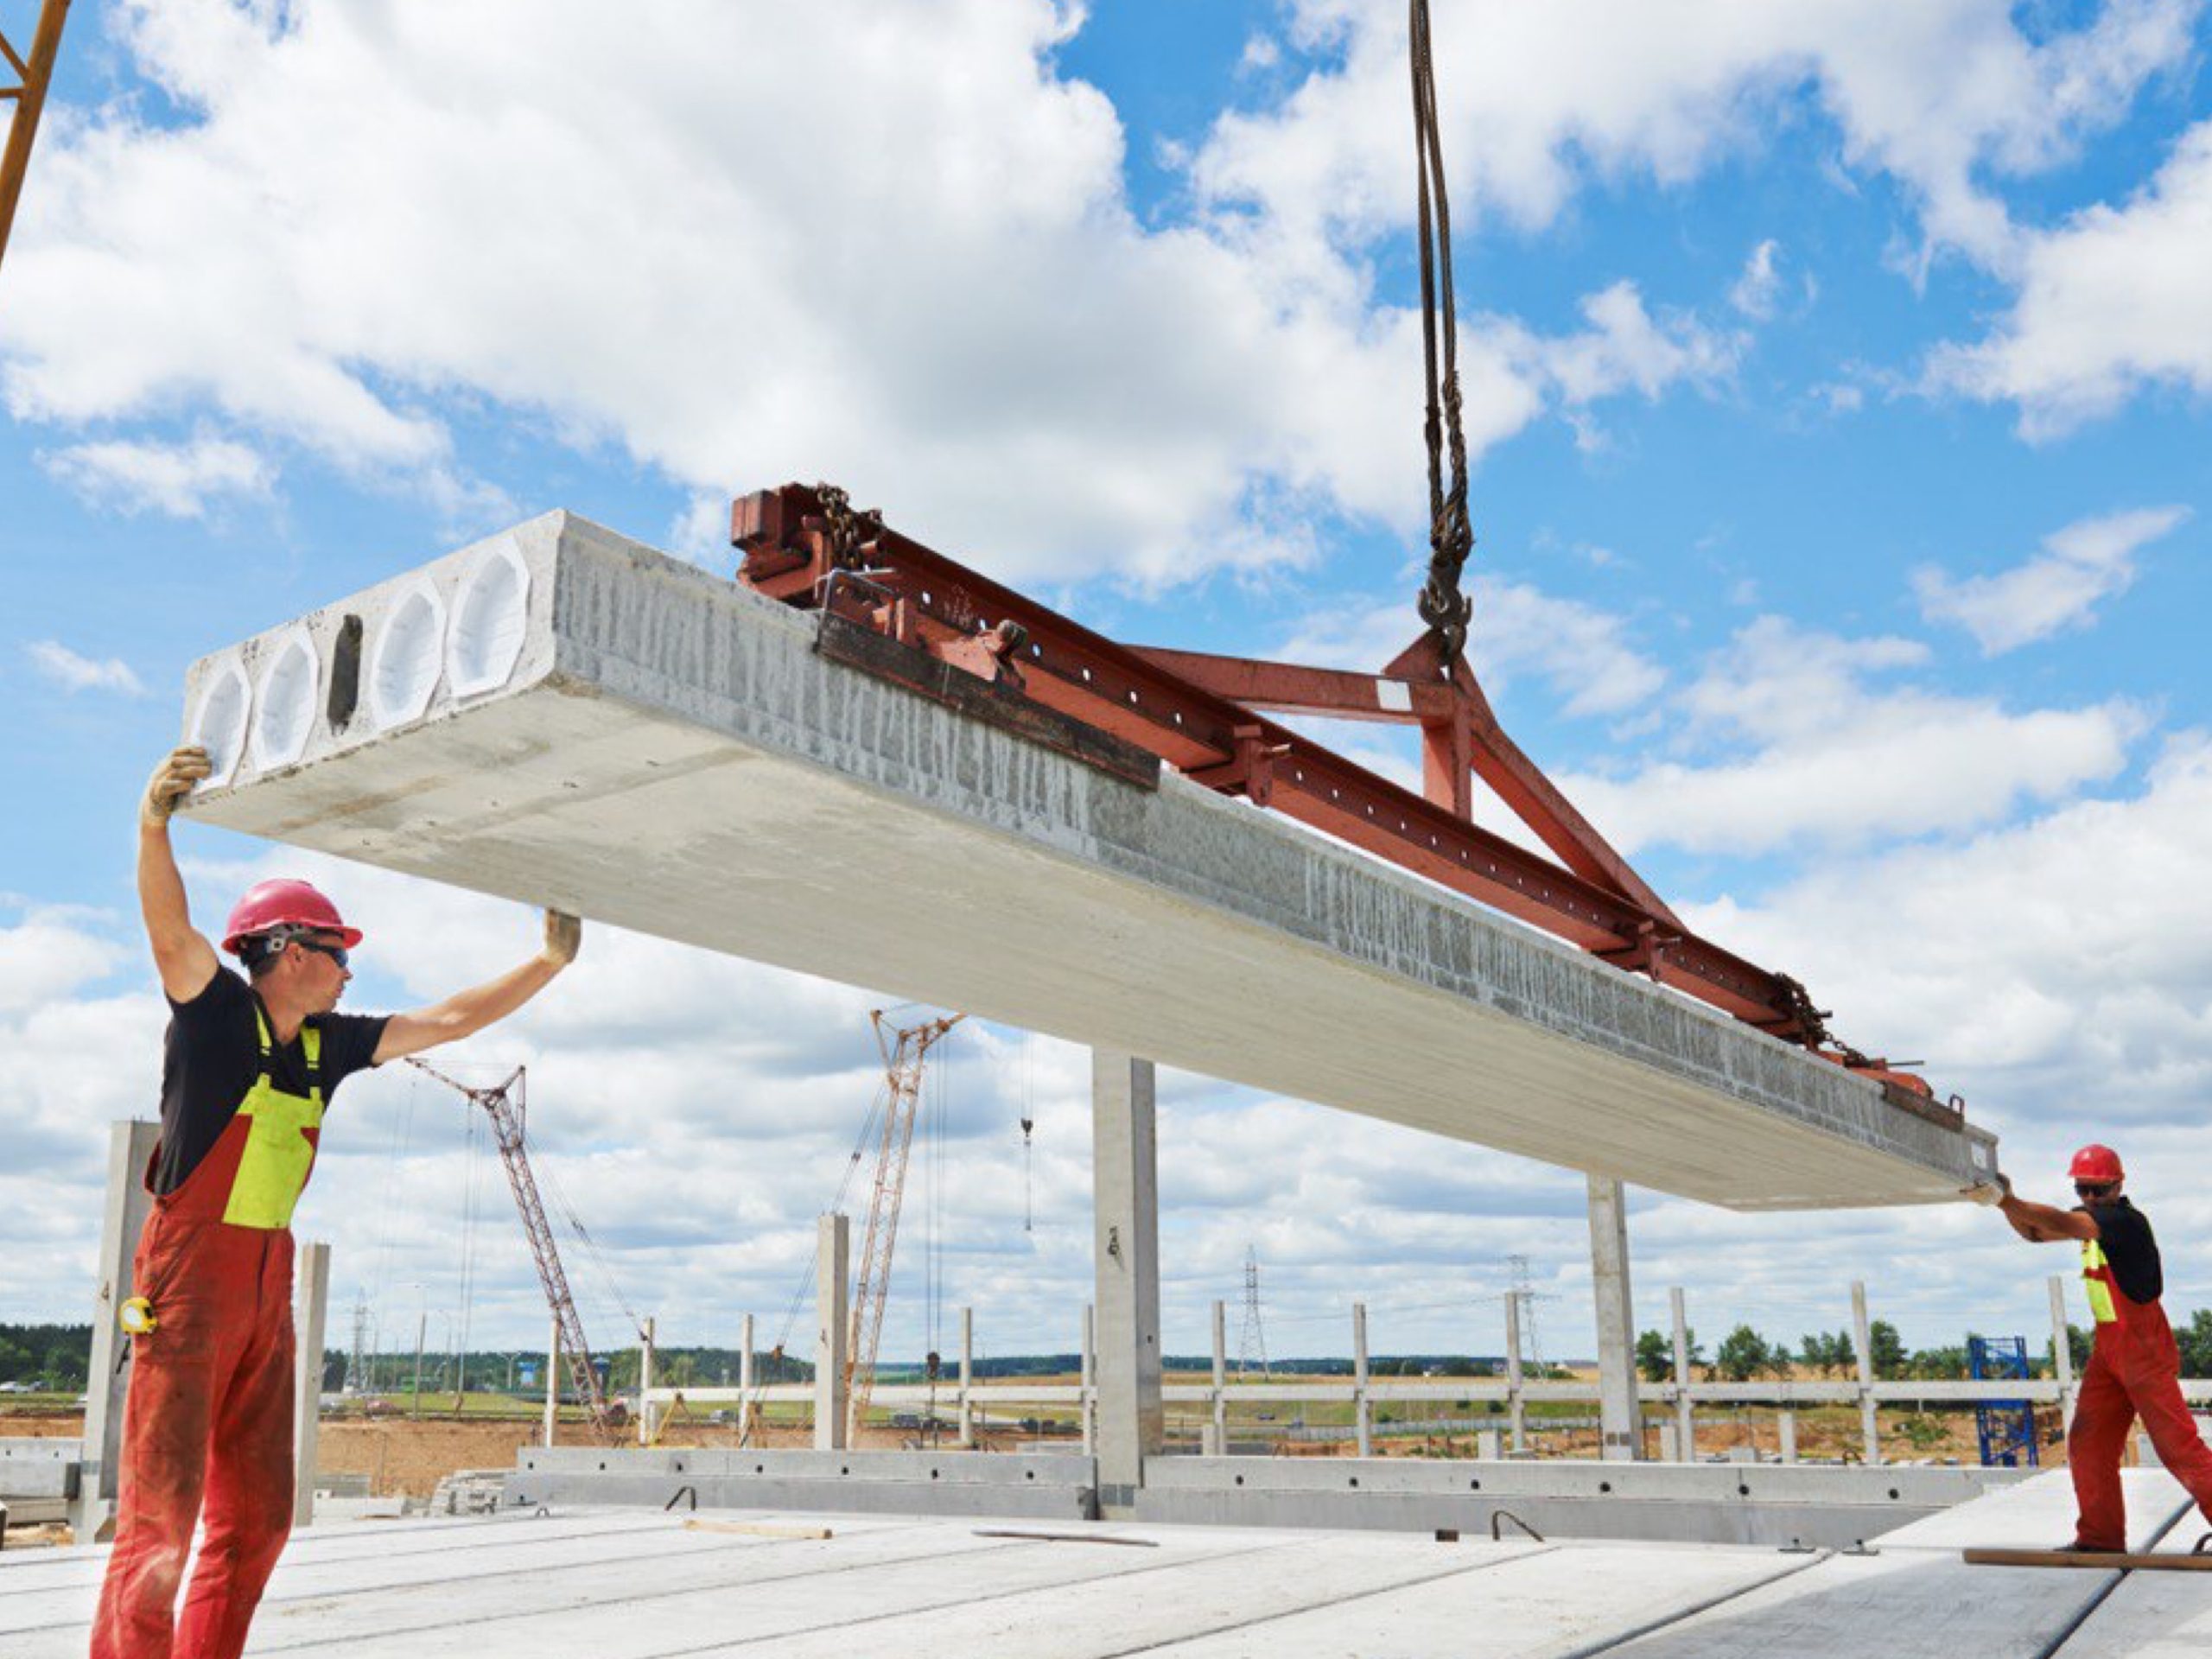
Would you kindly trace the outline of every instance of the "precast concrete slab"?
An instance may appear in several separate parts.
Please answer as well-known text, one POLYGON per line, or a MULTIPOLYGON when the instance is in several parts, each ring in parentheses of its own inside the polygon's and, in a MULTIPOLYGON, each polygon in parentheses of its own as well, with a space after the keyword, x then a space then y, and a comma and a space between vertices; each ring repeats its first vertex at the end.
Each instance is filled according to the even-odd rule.
MULTIPOLYGON (((2003 1548, 2046 1547, 2069 1535, 2073 1516, 2069 1476, 2060 1469, 1891 1535, 1869 1554, 1829 1555, 1786 1581, 1762 1587, 1647 1636, 1605 1650, 1642 1659, 1767 1659, 1778 1653, 1806 1653, 1853 1659, 2018 1659, 2023 1656, 2074 1655, 2071 1640, 2120 1586, 2121 1573, 2085 1569, 2028 1569, 1969 1566, 1961 1559, 1956 1537, 2003 1548)), ((2131 1548, 2147 1548, 2168 1532, 2190 1503, 2177 1483, 2161 1471, 2128 1471, 2131 1548)))
POLYGON ((1085 1456, 843 1451, 526 1447, 519 1450, 502 1500, 512 1509, 554 1504, 674 1506, 691 1511, 801 1509, 840 1513, 1008 1516, 1071 1521, 1094 1519, 1097 1510, 1096 1461, 1085 1456))
MULTIPOLYGON (((1471 1537, 1522 1525, 1548 1537, 1844 1548, 1942 1516, 1987 1492, 2024 1480, 2027 1471, 1972 1468, 1693 1465, 1562 1461, 1169 1457, 1147 1458, 1130 1513, 1140 1521, 1163 1524, 1430 1533, 1445 1529, 1471 1537)), ((506 1504, 672 1505, 704 1511, 779 1507, 874 1514, 1006 1515, 1094 1518, 1103 1499, 1095 1459, 1073 1454, 703 1450, 560 1447, 521 1449, 505 1489, 506 1504)))
POLYGON ((1849 1547, 1939 1521, 1994 1489, 2008 1489, 2027 1471, 1974 1468, 1637 1464, 1598 1461, 1202 1458, 1150 1459, 1135 1512, 1141 1519, 1171 1523, 1419 1531, 1450 1529, 1471 1535, 1527 1527, 1548 1538, 1611 1539, 1766 1546, 1849 1547))
MULTIPOLYGON (((2192 1646, 2082 1646, 2141 1581, 2112 1588, 2113 1573, 1967 1568, 1952 1551, 1902 1547, 1861 1556, 1649 1543, 1456 1540, 1351 1533, 749 1511, 709 1519, 632 1509, 323 1525, 295 1535, 273 1575, 250 1643, 254 1654, 342 1652, 353 1659, 492 1659, 588 1652, 598 1659, 684 1659, 772 1653, 784 1659, 893 1652, 909 1659, 1113 1659, 1135 1653, 1203 1659, 1262 1654, 1294 1659, 1404 1659, 1446 1655, 1514 1659, 1605 1654, 1961 1659, 2199 1650, 2192 1646)), ((0 1554, 0 1650, 13 1659, 75 1659, 83 1653, 106 1548, 0 1554)), ((2132 1629, 2155 1643, 2186 1629, 2144 1609, 2132 1629)), ((2041 1520, 2022 1510, 2020 1537, 2041 1520)))
POLYGON ((188 804, 189 815, 251 834, 978 1014, 1092 1046, 1738 1209, 1940 1202, 1994 1164, 1994 1139, 1938 1111, 1904 1109, 1871 1082, 1262 810, 1165 772, 1152 785, 1105 770, 814 652, 813 620, 566 513, 552 513, 200 661, 189 674, 185 730, 215 748, 219 775, 188 804))

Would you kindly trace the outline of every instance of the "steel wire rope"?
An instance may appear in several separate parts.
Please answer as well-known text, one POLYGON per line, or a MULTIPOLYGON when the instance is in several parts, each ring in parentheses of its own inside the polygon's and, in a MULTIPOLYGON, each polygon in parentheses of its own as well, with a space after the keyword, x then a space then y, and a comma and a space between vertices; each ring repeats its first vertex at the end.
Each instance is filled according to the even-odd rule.
POLYGON ((1450 214, 1435 96, 1428 0, 1409 0, 1410 60, 1417 172, 1417 207, 1426 394, 1424 429, 1428 471, 1431 561, 1416 606, 1437 646, 1445 676, 1449 677, 1464 649, 1472 603, 1460 589, 1461 572, 1473 544, 1467 502, 1466 458, 1457 358, 1456 312, 1451 248, 1450 214))
MULTIPOLYGON (((840 1213, 847 1199, 882 1113, 889 1109, 890 1083, 887 1076, 872 1098, 840 1182, 825 1213, 840 1213)), ((815 1265, 803 1255, 794 1287, 770 1352, 788 1358, 788 1343, 815 1277, 815 1265)), ((766 1368, 755 1364, 753 1387, 742 1401, 741 1418, 747 1439, 758 1429, 766 1389, 772 1385, 765 1374, 766 1368)))
MULTIPOLYGON (((410 1072, 401 1109, 393 1122, 378 1209, 378 1236, 371 1258, 372 1265, 366 1293, 374 1336, 372 1347, 381 1349, 382 1339, 379 1313, 389 1283, 395 1217, 397 1213, 402 1168, 411 1152, 413 1125, 422 1078, 419 1074, 410 1072)), ((374 1394, 379 1355, 372 1351, 367 1357, 370 1373, 365 1391, 374 1394)))
POLYGON ((471 1109, 464 1114, 464 1162, 460 1294, 454 1379, 455 1410, 458 1414, 465 1391, 475 1279, 476 1259, 481 1239, 480 1166, 478 1113, 471 1109))

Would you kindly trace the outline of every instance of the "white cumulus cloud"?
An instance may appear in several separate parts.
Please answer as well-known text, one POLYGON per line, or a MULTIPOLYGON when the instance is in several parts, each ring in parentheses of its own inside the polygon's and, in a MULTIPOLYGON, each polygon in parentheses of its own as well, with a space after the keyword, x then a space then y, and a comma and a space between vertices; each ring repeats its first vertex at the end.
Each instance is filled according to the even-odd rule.
POLYGON ((149 512, 174 518, 196 519, 206 517, 212 505, 225 497, 256 497, 268 494, 276 476, 272 463, 251 447, 232 441, 202 437, 184 444, 118 440, 80 443, 41 455, 41 467, 90 504, 133 516, 149 512))
POLYGON ((2120 774, 2150 722, 2146 711, 2121 698, 2073 709, 2010 709, 1996 700, 1930 690, 1914 677, 1931 653, 1916 640, 1839 638, 1767 615, 1747 626, 1672 702, 1680 756, 1662 749, 1642 762, 1560 779, 1563 789, 1624 852, 1662 844, 1697 853, 1764 854, 1798 847, 1846 848, 1925 835, 1952 835, 2003 822, 2022 808, 2062 801, 2120 774))
POLYGON ((2120 207, 2101 202, 2029 238, 2021 260, 2018 297, 1986 339, 1942 347, 1929 361, 1929 383, 1975 397, 2018 405, 2022 432, 2031 439, 2048 439, 2112 413, 2139 391, 2166 385, 2201 396, 2212 389, 2212 287, 2203 275, 2212 262, 2212 120, 2190 128, 2150 182, 2120 207))
POLYGON ((54 639, 31 642, 25 649, 37 672, 52 683, 72 693, 90 690, 118 691, 133 696, 144 694, 143 683, 128 664, 118 658, 96 659, 83 655, 54 639))
POLYGON ((1990 575, 1955 578, 1939 568, 1927 567, 1914 573, 1913 584, 1925 619, 1960 626, 1974 636, 1986 656, 1995 656, 2089 622, 2099 603, 2126 591, 2137 575, 2135 556, 2142 547, 2169 534, 2190 516, 2183 507, 2168 506, 2120 512, 2077 521, 2047 537, 2043 553, 2018 565, 1990 575))

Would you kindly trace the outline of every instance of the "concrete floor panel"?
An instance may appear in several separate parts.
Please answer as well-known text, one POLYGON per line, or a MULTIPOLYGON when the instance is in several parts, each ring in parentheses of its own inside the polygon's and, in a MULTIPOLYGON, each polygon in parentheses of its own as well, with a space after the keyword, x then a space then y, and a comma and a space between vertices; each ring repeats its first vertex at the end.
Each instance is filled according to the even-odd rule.
POLYGON ((188 814, 252 834, 944 1006, 1232 1081, 1739 1209, 1944 1201, 1994 1159, 1991 1137, 1898 1109, 1875 1084, 1281 818, 1166 773, 1148 790, 815 653, 809 619, 567 514, 555 513, 201 661, 188 681, 187 732, 197 730, 209 688, 244 674, 280 754, 306 725, 298 760, 262 769, 250 751, 224 786, 201 791, 188 814), (410 717, 397 618, 425 616, 424 588, 440 595, 466 645, 410 717), (321 668, 313 684, 270 671, 301 638, 321 668), (471 601, 486 571, 508 583, 509 612, 471 601), (344 695, 346 640, 357 640, 364 690, 350 709, 344 695), (512 655, 512 671, 473 690, 468 674, 512 655), (375 710, 397 701, 404 716, 379 730, 375 710))

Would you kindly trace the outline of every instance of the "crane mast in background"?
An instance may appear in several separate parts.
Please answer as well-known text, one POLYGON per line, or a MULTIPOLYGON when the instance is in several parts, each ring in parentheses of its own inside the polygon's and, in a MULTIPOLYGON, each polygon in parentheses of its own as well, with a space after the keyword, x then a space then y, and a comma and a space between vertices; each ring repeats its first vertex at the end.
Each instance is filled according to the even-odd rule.
POLYGON ((848 1444, 856 1444, 870 1400, 912 1141, 920 1100, 925 1063, 929 1051, 965 1017, 956 1014, 909 1027, 893 1027, 878 1009, 870 1015, 885 1067, 885 1090, 875 1174, 859 1272, 855 1280, 847 1359, 848 1444))
POLYGON ((495 1139, 534 1257, 543 1288, 559 1332, 561 1345, 575 1395, 587 1408, 594 1430, 609 1444, 618 1438, 618 1419, 605 1396, 526 1152, 526 1068, 519 1066, 502 1083, 493 1088, 472 1088, 416 1058, 410 1057, 409 1063, 484 1109, 492 1121, 495 1139))

